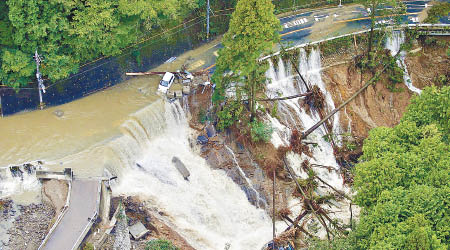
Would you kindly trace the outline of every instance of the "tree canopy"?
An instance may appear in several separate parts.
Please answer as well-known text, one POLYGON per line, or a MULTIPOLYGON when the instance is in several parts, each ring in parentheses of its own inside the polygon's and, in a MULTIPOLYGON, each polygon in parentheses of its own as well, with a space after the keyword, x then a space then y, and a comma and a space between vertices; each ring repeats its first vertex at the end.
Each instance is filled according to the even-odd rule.
POLYGON ((450 147, 448 141, 448 122, 450 118, 450 86, 439 89, 433 87, 424 89, 421 95, 414 98, 399 125, 393 128, 376 128, 371 131, 363 147, 362 162, 356 165, 354 187, 357 192, 356 201, 363 209, 360 222, 351 237, 357 249, 447 249, 450 243, 450 147))
POLYGON ((430 87, 424 89, 421 95, 414 98, 409 106, 400 123, 393 128, 380 127, 371 130, 363 146, 363 154, 360 162, 355 166, 354 188, 357 193, 355 200, 358 205, 362 207, 360 220, 355 229, 345 238, 337 238, 331 243, 331 247, 323 243, 317 244, 315 248, 350 249, 448 249, 450 242, 450 147, 448 141, 448 122, 450 118, 450 86, 440 88, 430 87))
POLYGON ((80 64, 98 57, 118 54, 123 48, 149 34, 152 30, 161 26, 179 22, 197 7, 198 1, 194 0, 170 0, 166 1, 154 0, 114 0, 110 1, 100 0, 68 0, 50 1, 38 0, 34 1, 22 0, 9 0, 0 2, 0 81, 4 84, 16 87, 26 85, 34 74, 35 68, 32 57, 36 49, 43 55, 42 74, 52 80, 59 80, 78 70, 80 64))
MULTIPOLYGON (((279 41, 279 35, 278 33, 281 29, 280 23, 274 13, 274 6, 270 0, 239 0, 231 19, 229 28, 222 41, 224 48, 220 50, 216 68, 213 76, 213 80, 217 85, 213 100, 216 102, 224 100, 226 91, 233 83, 237 98, 229 101, 231 105, 238 106, 232 110, 243 110, 238 108, 241 106, 241 93, 248 97, 252 115, 254 115, 256 106, 255 97, 256 93, 260 90, 265 82, 265 73, 268 69, 268 65, 257 61, 263 54, 269 52, 273 47, 275 43, 279 41), (234 100, 235 104, 231 104, 234 100)), ((224 108, 225 112, 231 117, 237 118, 235 114, 229 114, 230 109, 224 108)), ((227 117, 219 113, 219 117, 227 117)))

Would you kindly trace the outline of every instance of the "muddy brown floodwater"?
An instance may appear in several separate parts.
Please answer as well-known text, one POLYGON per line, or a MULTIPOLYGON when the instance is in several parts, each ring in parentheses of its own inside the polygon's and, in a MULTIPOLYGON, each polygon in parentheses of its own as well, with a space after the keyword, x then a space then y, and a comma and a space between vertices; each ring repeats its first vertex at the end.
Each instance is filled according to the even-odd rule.
MULTIPOLYGON (((67 167, 73 168, 76 175, 86 177, 99 176, 103 175, 104 163, 107 153, 102 145, 116 137, 121 136, 121 125, 131 114, 161 98, 156 92, 160 76, 144 76, 133 78, 107 89, 69 103, 36 111, 22 113, 0 119, 0 167, 6 167, 10 165, 39 160, 44 161, 44 166, 50 170, 61 170, 67 167), (64 112, 60 117, 55 114, 64 112)), ((175 61, 163 64, 150 71, 176 71, 185 63, 190 70, 196 71, 204 68, 214 60, 214 53, 218 48, 220 38, 187 52, 177 57, 175 61)))

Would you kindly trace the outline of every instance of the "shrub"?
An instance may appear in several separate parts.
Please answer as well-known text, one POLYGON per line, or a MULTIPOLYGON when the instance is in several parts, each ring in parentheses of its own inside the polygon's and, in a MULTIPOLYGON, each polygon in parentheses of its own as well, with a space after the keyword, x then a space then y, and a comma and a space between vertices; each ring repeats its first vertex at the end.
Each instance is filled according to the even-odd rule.
POLYGON ((83 248, 83 250, 94 250, 94 245, 93 247, 92 243, 86 243, 83 248))
POLYGON ((206 111, 203 109, 201 109, 198 114, 198 121, 202 124, 204 124, 207 120, 208 122, 208 117, 206 111))
POLYGON ((254 121, 250 123, 250 130, 251 138, 253 142, 258 142, 262 141, 263 142, 268 142, 271 138, 271 134, 272 136, 273 129, 270 125, 260 121, 254 121))
POLYGON ((173 245, 170 241, 163 239, 159 239, 155 240, 152 240, 148 242, 147 242, 145 250, 178 250, 178 248, 173 245))

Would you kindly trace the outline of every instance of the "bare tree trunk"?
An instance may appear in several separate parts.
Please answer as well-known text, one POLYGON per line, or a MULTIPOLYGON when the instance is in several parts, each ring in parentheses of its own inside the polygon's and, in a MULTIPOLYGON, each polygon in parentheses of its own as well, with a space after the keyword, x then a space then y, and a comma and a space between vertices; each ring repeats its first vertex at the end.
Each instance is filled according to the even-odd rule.
POLYGON ((276 178, 275 173, 275 168, 273 171, 273 216, 272 220, 273 226, 273 249, 275 249, 275 244, 274 240, 276 236, 275 227, 275 213, 276 215, 275 208, 275 176, 276 178))
POLYGON ((372 59, 371 54, 372 50, 373 38, 374 34, 375 18, 376 5, 374 4, 372 4, 371 7, 371 29, 369 35, 368 50, 367 48, 368 59, 369 63, 370 63, 372 59))

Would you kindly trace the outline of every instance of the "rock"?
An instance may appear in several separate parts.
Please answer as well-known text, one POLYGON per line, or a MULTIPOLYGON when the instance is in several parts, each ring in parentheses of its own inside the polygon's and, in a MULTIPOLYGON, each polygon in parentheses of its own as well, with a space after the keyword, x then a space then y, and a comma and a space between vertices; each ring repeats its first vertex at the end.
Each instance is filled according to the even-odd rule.
POLYGON ((137 224, 132 225, 129 229, 130 233, 133 237, 135 240, 139 240, 141 238, 149 232, 149 230, 145 228, 145 226, 140 222, 135 223, 137 224))
POLYGON ((208 138, 205 136, 201 135, 197 137, 197 143, 202 144, 200 145, 204 145, 208 143, 208 138))
POLYGON ((209 124, 209 125, 206 126, 206 132, 208 137, 210 137, 210 138, 215 136, 216 134, 216 132, 213 126, 209 124))

